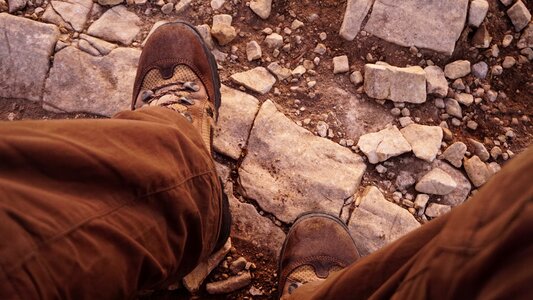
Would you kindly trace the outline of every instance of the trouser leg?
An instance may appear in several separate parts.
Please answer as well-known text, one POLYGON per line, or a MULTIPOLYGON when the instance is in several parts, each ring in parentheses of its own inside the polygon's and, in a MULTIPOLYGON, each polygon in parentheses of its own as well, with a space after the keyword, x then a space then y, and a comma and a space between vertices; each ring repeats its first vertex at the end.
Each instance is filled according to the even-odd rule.
POLYGON ((530 297, 533 293, 533 209, 533 147, 513 160, 487 183, 471 200, 457 208, 447 215, 433 221, 377 252, 362 259, 346 269, 331 276, 322 283, 305 285, 295 291, 289 299, 475 299, 518 299, 530 297))
POLYGON ((123 112, 108 120, 26 121, 0 124, 0 299, 65 298, 115 299, 129 297, 139 289, 160 288, 186 274, 212 252, 220 226, 220 204, 221 192, 213 162, 200 136, 188 122, 176 112, 162 108, 148 108, 133 112, 123 112))

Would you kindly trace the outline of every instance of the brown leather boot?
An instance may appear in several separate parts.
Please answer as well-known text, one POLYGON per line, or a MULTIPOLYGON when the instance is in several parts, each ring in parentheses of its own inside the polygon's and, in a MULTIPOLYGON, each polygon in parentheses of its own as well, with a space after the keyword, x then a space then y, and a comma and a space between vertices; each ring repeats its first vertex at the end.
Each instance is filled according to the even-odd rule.
MULTIPOLYGON (((161 26, 154 31, 146 43, 140 58, 134 85, 132 104, 132 110, 144 106, 161 106, 180 112, 197 130, 201 136, 208 150, 212 153, 212 144, 213 128, 218 116, 218 110, 221 104, 220 81, 215 59, 195 27, 185 22, 176 21, 161 26)), ((231 215, 227 196, 223 193, 221 204, 222 211, 220 232, 213 253, 220 249, 225 243, 230 235, 231 223, 231 215)))
POLYGON ((192 123, 202 137, 207 148, 211 151, 213 127, 218 115, 218 110, 221 104, 220 83, 216 61, 204 42, 201 36, 193 26, 185 22, 177 21, 160 26, 149 38, 140 57, 134 88, 132 103, 132 110, 146 105, 155 106, 164 106, 179 112, 192 123))
POLYGON ((337 218, 326 214, 318 213, 311 213, 299 217, 290 229, 281 252, 279 263, 279 288, 280 298, 290 295, 296 289, 302 285, 307 283, 321 281, 325 280, 332 272, 339 271, 348 266, 360 258, 358 251, 351 237, 345 224, 337 218))

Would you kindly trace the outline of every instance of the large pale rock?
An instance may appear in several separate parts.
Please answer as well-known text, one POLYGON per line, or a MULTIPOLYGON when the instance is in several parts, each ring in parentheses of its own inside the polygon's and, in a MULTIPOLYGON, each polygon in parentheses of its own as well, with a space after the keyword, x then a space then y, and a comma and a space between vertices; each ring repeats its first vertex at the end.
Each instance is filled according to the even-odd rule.
POLYGON ((288 223, 294 221, 296 217, 302 213, 310 211, 323 211, 338 215, 344 204, 344 200, 352 196, 358 187, 366 167, 360 156, 356 155, 348 149, 326 139, 317 137, 308 131, 295 124, 282 113, 278 111, 273 102, 267 100, 261 107, 254 124, 248 143, 248 151, 239 171, 242 186, 248 198, 255 199, 262 209, 273 214, 280 220, 288 223))
POLYGON ((399 2, 396 0, 376 0, 369 20, 364 29, 376 36, 386 40, 406 47, 415 46, 421 48, 427 48, 450 55, 454 52, 455 44, 459 37, 464 27, 467 15, 468 4, 469 0, 445 0, 435 1, 403 0, 399 2))
POLYGON ((415 187, 416 191, 427 194, 442 195, 446 195, 453 191, 457 187, 457 183, 456 183, 451 176, 444 171, 438 168, 435 168, 429 172, 422 177, 418 182, 415 187))
POLYGON ((427 93, 435 95, 441 97, 446 97, 448 90, 448 83, 445 76, 443 71, 440 67, 436 66, 429 66, 424 69, 426 75, 427 87, 427 93))
POLYGON ((271 12, 272 0, 252 0, 250 3, 250 7, 255 14, 256 14, 263 19, 267 19, 270 15, 271 12))
POLYGON ((519 32, 520 31, 526 27, 531 20, 531 14, 524 3, 520 0, 518 0, 507 12, 507 13, 515 27, 515 30, 519 32))
POLYGON ((109 55, 102 57, 92 56, 73 47, 68 47, 56 53, 53 66, 47 79, 43 99, 46 109, 55 111, 78 112, 86 112, 109 116, 122 110, 129 109, 131 98, 138 60, 140 56, 140 50, 125 48, 118 48, 111 51, 109 55))
POLYGON ((135 37, 139 33, 141 28, 139 27, 141 20, 135 13, 128 11, 126 7, 122 5, 118 5, 108 10, 96 21, 88 28, 88 34, 113 42, 118 42, 124 45, 130 45, 135 37))
POLYGON ((11 98, 19 98, 34 101, 40 101, 42 94, 42 90, 46 76, 50 67, 50 59, 59 36, 59 31, 56 26, 37 22, 21 17, 12 16, 6 13, 0 13, 0 97, 11 98))
POLYGON ((343 22, 340 29, 340 36, 347 40, 352 41, 360 31, 361 25, 368 13, 373 4, 374 0, 348 0, 346 10, 344 16, 343 22))
POLYGON ((358 146, 362 152, 366 155, 370 163, 375 164, 386 160, 392 157, 406 153, 412 150, 411 146, 401 133, 396 126, 389 126, 379 132, 371 133, 361 136, 358 142, 358 146))
POLYGON ((424 70, 419 66, 404 68, 400 68, 388 65, 366 64, 365 69, 364 89, 367 95, 373 98, 380 99, 388 99, 397 102, 422 103, 426 101, 427 94, 426 91, 426 76, 424 70))
POLYGON ((381 192, 375 187, 369 186, 364 191, 360 197, 360 204, 353 212, 348 225, 349 231, 356 243, 359 251, 362 256, 368 255, 391 243, 401 237, 413 230, 417 229, 420 225, 412 215, 406 210, 386 200, 381 192))
POLYGON ((221 89, 222 99, 222 103, 219 112, 219 117, 214 136, 213 146, 215 150, 236 160, 240 158, 242 149, 246 144, 247 139, 255 117, 259 108, 259 102, 255 97, 223 85, 221 89))
POLYGON ((42 16, 42 20, 80 32, 84 29, 86 23, 93 4, 93 0, 69 0, 65 1, 51 1, 49 5, 42 16))
POLYGON ((265 94, 269 92, 276 81, 276 79, 268 70, 263 67, 257 67, 251 70, 231 75, 231 79, 235 82, 246 87, 251 90, 261 94, 265 94))
POLYGON ((241 240, 251 244, 267 253, 272 257, 277 258, 285 239, 285 233, 270 220, 268 218, 261 216, 253 205, 240 202, 232 195, 229 196, 230 207, 232 214, 232 230, 231 234, 232 238, 241 240))
POLYGON ((442 128, 439 126, 428 126, 416 124, 412 124, 400 130, 401 133, 411 146, 412 150, 416 157, 431 162, 435 159, 438 152, 441 146, 443 135, 442 128))

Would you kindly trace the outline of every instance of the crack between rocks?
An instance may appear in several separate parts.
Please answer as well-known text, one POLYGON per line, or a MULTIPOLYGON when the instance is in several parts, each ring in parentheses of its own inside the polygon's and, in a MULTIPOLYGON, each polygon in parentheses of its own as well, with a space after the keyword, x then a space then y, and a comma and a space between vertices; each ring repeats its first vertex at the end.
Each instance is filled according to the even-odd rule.
POLYGON ((62 15, 57 11, 51 2, 50 1, 50 6, 55 13, 60 17, 63 22, 70 26, 69 30, 77 31, 74 28, 74 27, 70 22, 66 21, 62 15))

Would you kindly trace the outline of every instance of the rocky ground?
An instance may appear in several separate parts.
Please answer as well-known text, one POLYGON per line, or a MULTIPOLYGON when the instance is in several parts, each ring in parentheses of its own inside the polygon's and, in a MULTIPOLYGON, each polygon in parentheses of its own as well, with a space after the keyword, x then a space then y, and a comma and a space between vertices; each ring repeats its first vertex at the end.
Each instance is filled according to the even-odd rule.
POLYGON ((362 255, 367 255, 464 202, 510 159, 530 145, 533 138, 533 89, 532 70, 533 48, 532 2, 522 0, 446 0, 438 1, 350 0, 346 1, 286 0, 169 0, 66 0, 0 0, 0 116, 3 120, 81 118, 104 118, 129 107, 136 64, 145 39, 153 28, 177 18, 196 24, 218 61, 223 87, 223 102, 215 142, 217 167, 225 181, 235 222, 232 232, 232 244, 171 291, 143 294, 147 297, 183 297, 253 299, 276 298, 277 256, 289 227, 299 214, 314 210, 325 211, 340 217, 347 223, 362 255))

